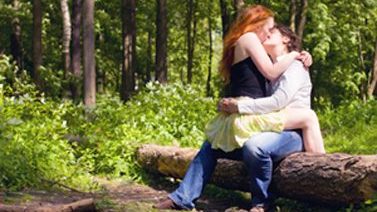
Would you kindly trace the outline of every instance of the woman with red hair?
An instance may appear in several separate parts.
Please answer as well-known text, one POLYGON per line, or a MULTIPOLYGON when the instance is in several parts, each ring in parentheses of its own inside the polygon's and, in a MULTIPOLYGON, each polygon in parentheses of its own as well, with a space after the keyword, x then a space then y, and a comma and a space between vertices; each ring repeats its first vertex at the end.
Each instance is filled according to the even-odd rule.
MULTIPOLYGON (((272 178, 272 162, 281 159, 294 152, 302 151, 302 140, 300 134, 294 131, 284 131, 280 133, 264 132, 251 137, 238 148, 231 151, 225 151, 220 148, 213 148, 209 141, 205 141, 200 150, 191 163, 184 178, 177 189, 173 192, 164 200, 153 206, 159 209, 189 210, 195 208, 195 202, 200 196, 205 186, 209 181, 217 163, 217 159, 224 158, 243 161, 250 174, 250 187, 252 195, 252 207, 249 211, 264 211, 269 205, 272 197, 268 189, 272 178)), ((286 54, 284 58, 276 63, 272 63, 265 50, 262 44, 270 35, 274 27, 273 13, 268 8, 259 5, 249 7, 244 10, 233 24, 230 29, 224 40, 224 50, 220 70, 221 74, 226 82, 230 82, 230 93, 227 97, 241 97, 245 96, 255 99, 267 96, 266 85, 265 87, 266 79, 271 80, 275 80, 293 63, 296 58, 301 59, 305 65, 311 65, 311 57, 307 53, 301 54, 294 51, 286 54)))

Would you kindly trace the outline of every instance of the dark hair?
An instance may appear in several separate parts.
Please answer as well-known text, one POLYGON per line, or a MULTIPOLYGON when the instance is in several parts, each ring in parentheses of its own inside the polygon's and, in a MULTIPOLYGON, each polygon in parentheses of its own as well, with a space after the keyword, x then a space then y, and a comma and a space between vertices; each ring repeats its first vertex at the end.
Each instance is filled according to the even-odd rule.
POLYGON ((282 35, 289 38, 290 40, 288 44, 287 43, 288 50, 289 52, 294 51, 300 51, 301 49, 301 41, 299 37, 288 27, 280 24, 279 24, 275 26, 275 27, 282 35))

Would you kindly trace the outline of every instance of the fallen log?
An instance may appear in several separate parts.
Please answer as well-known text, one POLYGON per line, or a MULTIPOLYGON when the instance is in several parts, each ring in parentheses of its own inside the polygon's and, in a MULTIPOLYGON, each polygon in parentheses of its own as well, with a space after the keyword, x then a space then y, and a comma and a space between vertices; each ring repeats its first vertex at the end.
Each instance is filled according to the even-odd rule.
POLYGON ((81 200, 71 203, 65 204, 61 204, 49 206, 29 206, 10 205, 0 204, 0 211, 3 212, 91 212, 96 211, 94 202, 92 198, 88 198, 90 199, 85 199, 81 200))
MULTIPOLYGON (((347 205, 353 203, 359 203, 377 196, 377 155, 351 155, 339 153, 330 154, 296 153, 289 156, 279 163, 274 172, 273 176, 272 189, 281 196, 299 200, 331 205, 347 205)), ((163 174, 163 175, 182 179, 191 161, 196 154, 198 150, 187 148, 172 147, 153 145, 143 145, 137 151, 137 160, 141 166, 152 172, 163 174)), ((249 191, 248 174, 242 162, 223 159, 220 159, 210 182, 224 188, 245 191, 249 191)))

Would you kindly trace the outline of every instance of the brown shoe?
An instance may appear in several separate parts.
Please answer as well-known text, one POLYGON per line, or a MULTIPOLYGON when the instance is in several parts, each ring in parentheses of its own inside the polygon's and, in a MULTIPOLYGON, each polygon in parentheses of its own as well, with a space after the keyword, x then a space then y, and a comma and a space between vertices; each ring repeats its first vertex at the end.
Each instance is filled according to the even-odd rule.
POLYGON ((153 208, 163 210, 185 210, 185 209, 178 205, 172 200, 169 198, 165 198, 167 199, 162 200, 158 203, 154 205, 153 204, 153 208))

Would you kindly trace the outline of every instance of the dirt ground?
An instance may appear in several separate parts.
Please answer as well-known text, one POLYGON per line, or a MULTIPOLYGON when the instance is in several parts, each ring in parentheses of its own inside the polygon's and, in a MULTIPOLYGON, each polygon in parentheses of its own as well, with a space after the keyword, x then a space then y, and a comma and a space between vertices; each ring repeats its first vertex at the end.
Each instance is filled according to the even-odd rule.
MULTIPOLYGON (((38 206, 52 206, 69 203, 88 198, 94 198, 97 210, 106 212, 119 211, 141 212, 148 211, 159 211, 152 208, 153 204, 164 198, 176 187, 176 183, 172 183, 167 181, 161 181, 147 185, 138 184, 121 180, 110 180, 100 179, 98 183, 102 186, 102 190, 92 193, 85 193, 69 191, 46 191, 26 190, 22 192, 0 192, 0 203, 5 205, 22 206, 25 208, 32 208, 38 206)), ((206 193, 198 201, 196 211, 225 211, 229 212, 236 211, 247 211, 248 205, 247 197, 243 198, 241 194, 234 193, 232 197, 232 193, 220 196, 217 190, 206 189, 206 193)))

